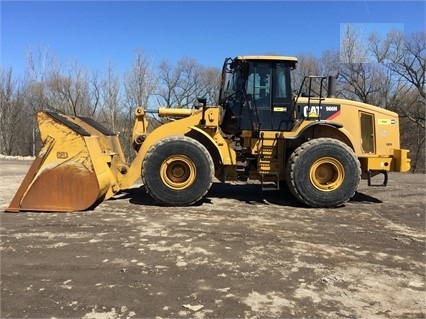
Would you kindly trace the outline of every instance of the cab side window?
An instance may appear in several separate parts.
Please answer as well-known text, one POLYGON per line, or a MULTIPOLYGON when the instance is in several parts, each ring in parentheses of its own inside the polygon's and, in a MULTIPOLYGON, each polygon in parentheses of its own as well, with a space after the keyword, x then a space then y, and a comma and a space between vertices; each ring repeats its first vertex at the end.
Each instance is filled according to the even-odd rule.
POLYGON ((272 80, 271 73, 271 69, 269 64, 265 63, 254 63, 250 69, 251 71, 249 74, 247 81, 246 91, 248 95, 251 95, 252 100, 257 108, 270 108, 271 88, 272 80))

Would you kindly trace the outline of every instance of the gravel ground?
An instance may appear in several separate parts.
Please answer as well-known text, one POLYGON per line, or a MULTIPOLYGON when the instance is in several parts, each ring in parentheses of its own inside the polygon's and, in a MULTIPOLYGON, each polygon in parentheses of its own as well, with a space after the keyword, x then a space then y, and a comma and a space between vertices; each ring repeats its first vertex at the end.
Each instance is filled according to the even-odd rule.
MULTIPOLYGON (((140 318, 366 318, 426 318, 425 263, 425 175, 390 173, 388 187, 368 187, 364 180, 354 198, 342 207, 331 209, 313 209, 300 206, 285 190, 261 192, 259 185, 214 184, 203 204, 184 208, 168 208, 157 206, 139 183, 90 211, 75 213, 0 213, 1 231, 1 318, 74 318, 97 319, 140 318)), ((0 203, 2 211, 7 207, 32 161, 0 158, 0 203)))

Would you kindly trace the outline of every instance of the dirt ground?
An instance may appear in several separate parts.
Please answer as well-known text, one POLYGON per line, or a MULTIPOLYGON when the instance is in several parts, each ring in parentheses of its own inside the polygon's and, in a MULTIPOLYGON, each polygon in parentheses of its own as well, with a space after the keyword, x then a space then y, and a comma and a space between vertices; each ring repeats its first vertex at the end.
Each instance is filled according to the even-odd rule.
MULTIPOLYGON (((261 192, 259 185, 214 184, 202 205, 183 208, 167 208, 156 206, 139 184, 90 211, 77 213, 31 213, 9 214, 0 212, 1 229, 1 318, 73 318, 96 319, 149 318, 424 318, 426 314, 425 265, 425 175, 390 173, 388 187, 368 187, 364 180, 354 198, 342 207, 334 209, 311 209, 300 206, 285 190, 261 192)), ((7 207, 31 162, 0 159, 0 211, 7 207)))

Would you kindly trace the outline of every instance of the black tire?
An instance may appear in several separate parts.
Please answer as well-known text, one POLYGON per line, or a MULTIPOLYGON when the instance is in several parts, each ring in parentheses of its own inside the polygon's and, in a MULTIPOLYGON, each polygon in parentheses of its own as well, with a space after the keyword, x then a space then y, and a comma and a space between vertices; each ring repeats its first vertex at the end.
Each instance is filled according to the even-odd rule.
POLYGON ((142 181, 148 192, 155 200, 162 204, 170 206, 185 206, 193 204, 201 200, 210 188, 214 172, 214 165, 211 157, 206 148, 198 141, 185 136, 171 136, 161 140, 152 146, 148 151, 143 162, 142 175, 142 181))
POLYGON ((361 177, 361 170, 359 161, 353 151, 343 142, 330 138, 318 138, 307 142, 298 147, 289 158, 286 168, 286 182, 292 194, 299 200, 309 206, 321 208, 327 208, 339 206, 350 199, 355 193, 359 185, 361 177))

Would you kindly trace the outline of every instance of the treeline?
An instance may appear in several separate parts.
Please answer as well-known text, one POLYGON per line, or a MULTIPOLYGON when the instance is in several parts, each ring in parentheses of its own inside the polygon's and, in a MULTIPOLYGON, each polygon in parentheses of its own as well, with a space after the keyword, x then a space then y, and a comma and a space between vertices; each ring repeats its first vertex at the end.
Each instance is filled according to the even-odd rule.
MULTIPOLYGON (((118 74, 110 62, 103 71, 91 70, 75 61, 63 63, 45 49, 28 50, 25 75, 18 77, 13 73, 13 68, 0 68, 0 153, 4 155, 35 155, 40 145, 34 113, 43 108, 71 115, 88 116, 119 133, 123 148, 129 161, 133 155, 130 138, 133 125, 135 108, 140 106, 146 109, 155 109, 159 106, 191 108, 199 97, 206 97, 209 105, 214 105, 220 88, 221 65, 216 68, 202 66, 196 59, 185 57, 173 64, 165 60, 155 66, 153 58, 147 56, 143 50, 137 50, 132 59, 132 67, 123 74, 118 74)), ((413 172, 425 172, 425 89, 426 33, 422 32, 405 35, 400 31, 392 31, 382 38, 372 32, 366 41, 352 25, 348 25, 343 29, 340 49, 326 51, 319 58, 305 54, 298 55, 298 65, 293 74, 293 89, 298 90, 305 75, 326 75, 338 69, 338 97, 361 101, 395 111, 400 115, 402 147, 410 149, 413 172)), ((151 119, 153 128, 157 123, 154 115, 151 119)))

